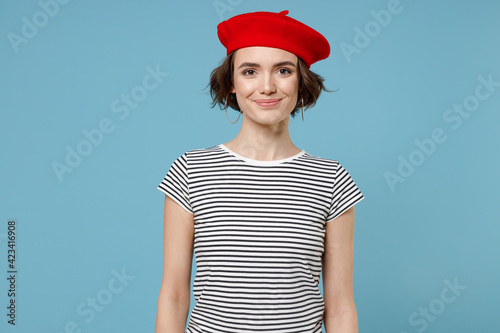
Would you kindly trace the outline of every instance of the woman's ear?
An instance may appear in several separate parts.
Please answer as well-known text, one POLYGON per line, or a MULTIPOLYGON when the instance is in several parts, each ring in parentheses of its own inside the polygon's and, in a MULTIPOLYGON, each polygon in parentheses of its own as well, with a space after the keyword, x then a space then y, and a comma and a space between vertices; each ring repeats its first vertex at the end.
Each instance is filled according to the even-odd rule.
POLYGON ((230 93, 234 93, 233 94, 235 93, 235 89, 236 88, 232 87, 231 86, 230 93))

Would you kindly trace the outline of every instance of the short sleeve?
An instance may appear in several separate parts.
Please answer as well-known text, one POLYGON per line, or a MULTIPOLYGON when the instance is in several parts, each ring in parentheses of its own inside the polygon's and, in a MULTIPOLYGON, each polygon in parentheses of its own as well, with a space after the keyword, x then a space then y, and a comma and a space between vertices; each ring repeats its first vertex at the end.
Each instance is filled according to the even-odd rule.
POLYGON ((352 206, 361 201, 364 197, 362 193, 350 175, 339 162, 336 170, 332 194, 332 199, 329 212, 326 221, 326 223, 330 222, 340 215, 352 206))
POLYGON ((185 153, 178 157, 171 165, 166 175, 157 188, 176 202, 187 211, 193 215, 193 210, 191 206, 189 195, 189 181, 188 172, 187 153, 185 153))

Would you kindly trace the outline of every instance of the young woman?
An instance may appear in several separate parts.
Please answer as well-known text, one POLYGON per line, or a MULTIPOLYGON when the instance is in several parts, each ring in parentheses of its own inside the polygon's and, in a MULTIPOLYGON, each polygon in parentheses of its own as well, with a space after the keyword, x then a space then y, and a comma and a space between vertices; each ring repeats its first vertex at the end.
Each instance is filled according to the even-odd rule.
POLYGON ((211 73, 210 86, 213 105, 229 106, 243 116, 241 128, 234 140, 211 147, 189 150, 175 160, 158 188, 165 194, 164 217, 164 257, 163 278, 159 296, 156 325, 156 333, 194 332, 287 332, 306 333, 321 332, 323 322, 327 332, 358 333, 357 315, 352 289, 354 213, 354 205, 365 198, 349 174, 338 161, 312 155, 294 145, 288 131, 290 116, 314 105, 324 87, 322 77, 309 70, 311 64, 328 57, 331 48, 323 36, 308 26, 288 16, 288 10, 279 13, 259 12, 238 15, 218 25, 218 37, 227 50, 227 58, 211 73), (190 304, 190 286, 193 249, 196 255, 197 268, 193 288, 196 303, 186 327, 190 304), (321 271, 323 279, 323 298, 318 288, 321 271))

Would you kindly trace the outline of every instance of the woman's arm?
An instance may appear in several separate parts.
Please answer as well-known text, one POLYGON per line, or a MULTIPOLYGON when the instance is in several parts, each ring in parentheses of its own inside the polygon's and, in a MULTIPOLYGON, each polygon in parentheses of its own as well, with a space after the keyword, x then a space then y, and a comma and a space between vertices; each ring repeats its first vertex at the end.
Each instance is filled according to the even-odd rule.
POLYGON ((326 224, 325 245, 325 250, 323 256, 323 269, 322 274, 325 309, 324 324, 327 333, 339 332, 346 333, 358 333, 358 324, 357 313, 354 300, 352 279, 353 275, 353 250, 354 228, 354 205, 332 221, 326 224))
POLYGON ((184 333, 190 305, 190 293, 191 271, 193 255, 194 233, 194 216, 189 213, 169 197, 165 195, 164 215, 163 276, 158 301, 155 333, 184 333))

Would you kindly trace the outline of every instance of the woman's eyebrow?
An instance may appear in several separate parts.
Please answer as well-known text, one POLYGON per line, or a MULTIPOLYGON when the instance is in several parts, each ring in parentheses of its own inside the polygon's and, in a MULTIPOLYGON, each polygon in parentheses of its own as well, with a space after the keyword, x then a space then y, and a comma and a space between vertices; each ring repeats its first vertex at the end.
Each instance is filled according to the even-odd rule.
MULTIPOLYGON (((260 64, 256 63, 248 62, 244 62, 237 68, 239 69, 243 67, 260 67, 260 64)), ((288 65, 294 67, 296 67, 296 65, 290 61, 283 61, 278 63, 277 63, 272 67, 276 67, 288 65)))

